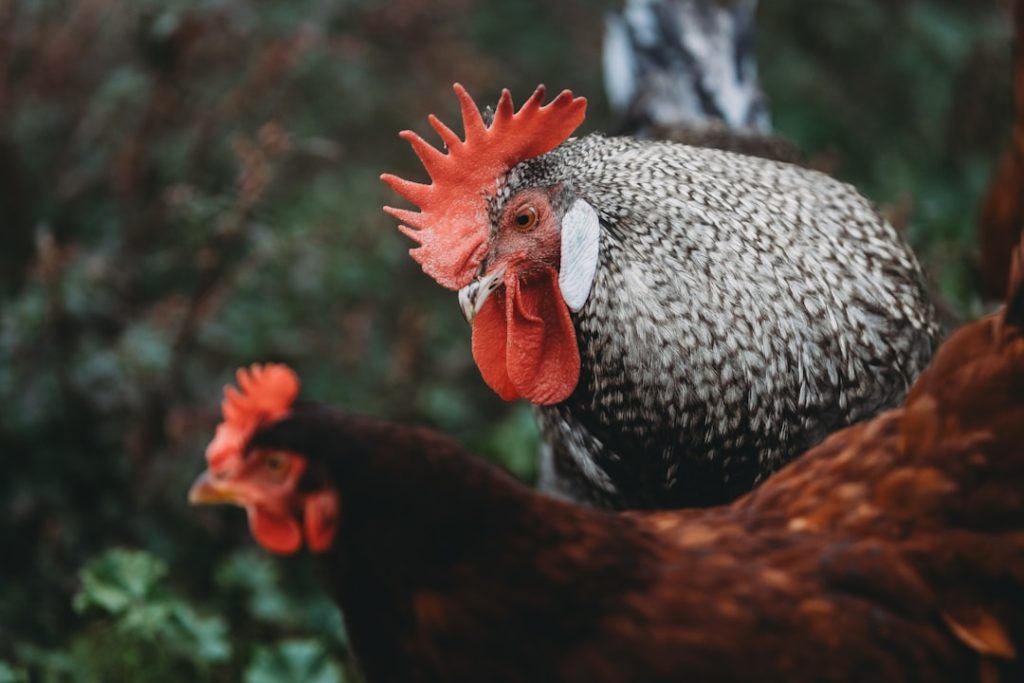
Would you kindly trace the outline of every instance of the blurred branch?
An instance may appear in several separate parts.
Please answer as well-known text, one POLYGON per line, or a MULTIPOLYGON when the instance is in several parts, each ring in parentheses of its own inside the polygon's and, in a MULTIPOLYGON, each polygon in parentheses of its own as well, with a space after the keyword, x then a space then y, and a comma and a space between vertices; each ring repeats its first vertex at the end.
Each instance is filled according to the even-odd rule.
POLYGON ((0 264, 4 280, 1 287, 12 293, 19 289, 32 253, 31 214, 27 199, 27 189, 24 182, 25 174, 20 167, 18 151, 9 136, 10 118, 14 107, 10 87, 13 22, 15 18, 15 3, 0 3, 0 225, 5 226, 0 235, 0 264))
POLYGON ((4 226, 0 233, 0 269, 3 273, 3 282, 0 286, 0 292, 13 294, 20 288, 32 255, 32 238, 31 211, 29 199, 31 195, 25 181, 26 175, 20 164, 18 150, 5 133, 4 128, 0 123, 0 226, 4 226))
POLYGON ((13 31, 15 3, 6 3, 0 4, 0 116, 9 111, 10 101, 9 83, 10 61, 12 49, 11 43, 13 31))
POLYGON ((133 467, 137 473, 144 463, 166 443, 166 420, 168 412, 182 389, 184 364, 192 350, 203 320, 210 314, 219 284, 230 271, 232 260, 230 255, 234 247, 244 241, 243 227, 245 222, 244 214, 231 214, 232 227, 227 233, 212 236, 201 250, 206 256, 171 346, 171 356, 162 382, 147 389, 141 418, 137 428, 130 441, 133 467))
POLYGON ((190 155, 189 167, 193 169, 205 164, 207 157, 212 150, 211 140, 219 124, 235 117, 256 99, 266 97, 273 87, 314 44, 315 35, 310 30, 300 30, 292 34, 272 41, 260 51, 239 86, 228 93, 199 122, 190 155))
POLYGON ((132 440, 133 462, 137 464, 145 461, 148 454, 156 452, 166 441, 165 425, 167 415, 176 397, 181 396, 184 379, 184 367, 192 352, 203 322, 216 311, 219 291, 239 263, 237 254, 248 238, 246 229, 252 210, 266 192, 272 180, 271 158, 288 151, 287 135, 277 126, 268 123, 261 128, 258 142, 252 142, 240 136, 233 142, 239 166, 236 191, 233 205, 210 230, 196 257, 199 271, 171 346, 171 355, 162 384, 148 390, 140 430, 132 440))

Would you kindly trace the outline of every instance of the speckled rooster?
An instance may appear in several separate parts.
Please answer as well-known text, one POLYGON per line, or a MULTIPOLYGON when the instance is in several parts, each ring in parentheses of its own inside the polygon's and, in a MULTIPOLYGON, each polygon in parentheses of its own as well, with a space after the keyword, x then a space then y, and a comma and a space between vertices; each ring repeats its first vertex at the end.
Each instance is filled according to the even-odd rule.
POLYGON ((503 398, 532 401, 546 445, 542 468, 545 486, 565 495, 612 507, 659 507, 712 504, 731 500, 834 430, 898 403, 931 355, 935 326, 917 262, 894 229, 851 187, 822 174, 783 163, 679 144, 600 136, 569 137, 584 120, 586 101, 565 90, 545 106, 542 86, 516 111, 507 90, 486 119, 464 88, 456 85, 465 131, 463 139, 432 115, 429 120, 447 149, 441 152, 411 131, 403 132, 433 181, 425 185, 385 174, 382 179, 421 211, 385 207, 417 245, 411 256, 440 284, 456 291, 472 329, 472 352, 485 381, 503 398))

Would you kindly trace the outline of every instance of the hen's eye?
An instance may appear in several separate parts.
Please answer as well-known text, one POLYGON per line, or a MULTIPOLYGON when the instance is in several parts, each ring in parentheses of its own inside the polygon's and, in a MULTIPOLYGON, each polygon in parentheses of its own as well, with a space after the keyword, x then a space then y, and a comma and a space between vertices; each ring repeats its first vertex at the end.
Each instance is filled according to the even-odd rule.
POLYGON ((269 471, 277 473, 283 471, 287 465, 287 459, 283 454, 274 453, 267 456, 264 461, 264 465, 269 471))
POLYGON ((522 230, 529 230, 537 223, 538 217, 536 209, 530 205, 519 210, 514 217, 514 224, 517 229, 522 230))

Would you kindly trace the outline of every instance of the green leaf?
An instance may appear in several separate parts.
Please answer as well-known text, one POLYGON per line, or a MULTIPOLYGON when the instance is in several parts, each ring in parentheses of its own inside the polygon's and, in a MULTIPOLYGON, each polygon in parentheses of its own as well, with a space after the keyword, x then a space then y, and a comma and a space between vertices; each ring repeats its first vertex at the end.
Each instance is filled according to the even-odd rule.
POLYGON ((289 640, 272 647, 262 647, 257 649, 245 674, 245 683, 343 683, 344 679, 341 668, 318 642, 309 640, 289 640))
MULTIPOLYGON (((43 683, 51 683, 75 680, 76 663, 71 655, 66 651, 43 648, 33 644, 24 642, 17 642, 14 647, 14 660, 28 672, 32 672, 35 678, 43 683)), ((15 675, 21 675, 21 671, 15 668, 15 675)))
POLYGON ((174 627, 167 632, 175 634, 177 642, 187 646, 186 652, 191 653, 194 660, 203 663, 220 663, 228 660, 231 655, 231 645, 227 637, 227 626, 223 619, 218 616, 203 617, 184 602, 173 602, 170 611, 170 624, 174 627))
POLYGON ((232 654, 225 621, 219 616, 203 617, 190 605, 163 588, 161 581, 167 574, 167 564, 149 553, 116 548, 106 552, 88 564, 80 573, 82 587, 74 601, 75 610, 82 612, 95 606, 113 618, 116 632, 126 640, 126 644, 142 642, 157 645, 162 649, 199 666, 227 661, 232 654))
MULTIPOLYGON (((249 551, 241 551, 230 556, 219 568, 216 574, 217 585, 224 591, 237 591, 244 596, 249 618, 269 624, 284 625, 310 635, 314 635, 328 642, 344 643, 346 639, 341 614, 335 603, 328 598, 316 584, 310 586, 308 581, 295 582, 298 566, 290 573, 288 582, 283 581, 278 568, 278 561, 260 553, 249 551), (308 590, 295 590, 297 585, 305 586, 308 590)), ((306 571, 311 568, 305 564, 306 571)))
POLYGON ((0 659, 0 683, 24 683, 28 680, 27 675, 23 670, 14 668, 0 659))
POLYGON ((112 615, 123 613, 132 603, 154 597, 159 581, 167 574, 166 564, 161 560, 145 552, 116 548, 106 552, 87 564, 79 574, 81 587, 74 599, 74 608, 81 613, 92 607, 96 607, 112 615))

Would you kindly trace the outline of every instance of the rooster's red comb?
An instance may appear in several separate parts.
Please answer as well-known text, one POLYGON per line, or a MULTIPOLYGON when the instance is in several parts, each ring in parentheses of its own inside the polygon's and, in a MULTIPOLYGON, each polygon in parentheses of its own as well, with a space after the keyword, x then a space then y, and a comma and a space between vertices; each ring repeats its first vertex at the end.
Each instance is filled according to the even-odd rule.
POLYGON ((235 373, 239 390, 227 384, 224 389, 224 398, 221 404, 223 420, 218 427, 214 438, 207 448, 206 456, 210 469, 218 469, 234 456, 240 456, 246 442, 259 425, 279 419, 288 413, 299 392, 300 384, 297 374, 288 366, 281 364, 254 364, 246 368, 241 368, 235 373))
POLYGON ((542 106, 545 90, 541 85, 516 113, 508 89, 502 91, 490 126, 485 125, 479 109, 466 90, 456 83, 454 90, 460 101, 465 137, 464 141, 432 114, 428 119, 448 149, 447 154, 433 147, 414 132, 406 130, 399 135, 409 142, 430 176, 431 184, 415 183, 387 173, 380 178, 403 197, 420 208, 420 212, 384 207, 386 212, 403 222, 400 230, 420 245, 409 252, 427 274, 447 288, 458 289, 468 284, 475 275, 485 254, 487 236, 487 196, 495 191, 500 176, 518 163, 550 151, 566 140, 585 118, 586 100, 565 90, 547 105, 542 106))

